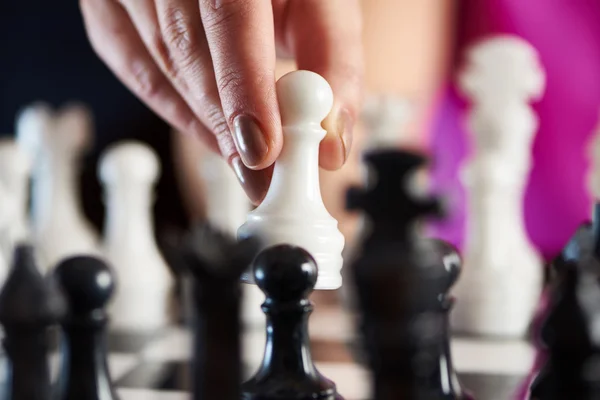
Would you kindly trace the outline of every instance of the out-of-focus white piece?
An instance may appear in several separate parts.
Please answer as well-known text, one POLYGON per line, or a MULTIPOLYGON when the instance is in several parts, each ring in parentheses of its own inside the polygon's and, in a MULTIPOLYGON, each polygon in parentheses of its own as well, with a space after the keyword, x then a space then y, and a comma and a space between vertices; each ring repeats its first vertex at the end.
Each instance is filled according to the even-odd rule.
POLYGON ((365 150, 372 150, 380 148, 398 147, 407 141, 407 125, 410 121, 413 115, 413 105, 406 99, 399 96, 388 94, 379 94, 368 97, 362 111, 362 118, 367 134, 365 150))
POLYGON ((19 116, 17 123, 17 136, 20 147, 26 150, 33 159, 31 218, 32 237, 42 268, 46 269, 55 266, 61 259, 78 254, 99 254, 99 237, 83 213, 80 199, 79 178, 81 159, 91 146, 93 138, 91 113, 85 106, 77 104, 71 105, 58 112, 54 112, 46 106, 37 104, 25 109, 19 116))
POLYGON ((318 74, 307 71, 295 71, 285 75, 278 80, 276 87, 282 121, 284 142, 282 151, 275 165, 271 185, 263 202, 253 211, 249 213, 246 223, 240 227, 238 233, 240 237, 258 235, 266 246, 285 243, 302 247, 314 257, 319 268, 319 274, 315 289, 338 289, 341 285, 342 252, 344 245, 344 237, 338 229, 338 223, 325 208, 321 195, 319 183, 319 144, 327 132, 321 127, 321 123, 329 113, 333 104, 333 93, 327 81, 318 74))
POLYGON ((152 218, 153 189, 160 173, 159 157, 146 145, 128 140, 115 145, 105 151, 101 158, 99 166, 99 177, 104 186, 107 211, 104 236, 104 254, 114 267, 118 278, 118 286, 111 308, 111 323, 116 330, 152 330, 169 324, 172 309, 171 296, 174 283, 174 279, 155 242, 152 218))
POLYGON ((0 252, 3 253, 5 261, 10 264, 14 247, 17 242, 27 239, 29 235, 29 221, 27 213, 29 179, 31 171, 31 160, 27 153, 22 150, 14 139, 5 138, 7 139, 0 139, 0 182, 3 186, 3 200, 0 204, 6 214, 3 226, 0 230, 0 252))
MULTIPOLYGON (((200 172, 205 183, 206 216, 210 224, 225 233, 235 236, 239 228, 243 224, 250 209, 250 202, 231 168, 221 156, 205 148, 200 166, 200 172)), ((254 284, 242 284, 242 309, 241 313, 243 321, 246 326, 262 327, 267 322, 261 306, 265 299, 264 293, 254 284)))
POLYGON ((208 149, 204 149, 200 166, 200 170, 205 186, 206 214, 208 220, 212 226, 224 232, 235 236, 239 227, 243 224, 250 209, 250 202, 242 188, 233 171, 222 157, 208 149))
POLYGON ((468 333, 512 337, 524 336, 537 308, 542 287, 543 268, 541 258, 529 239, 524 225, 523 196, 531 165, 531 149, 538 125, 538 119, 528 102, 541 96, 544 90, 545 76, 535 49, 522 39, 509 36, 499 36, 482 41, 471 48, 467 55, 467 64, 459 79, 461 89, 470 98, 472 105, 468 120, 474 151, 462 172, 462 178, 468 192, 468 209, 467 240, 464 255, 464 270, 454 292, 458 300, 451 317, 454 330, 468 333))
POLYGON ((8 246, 6 242, 8 237, 8 233, 11 223, 11 216, 14 212, 14 199, 9 194, 1 180, 0 183, 0 245, 3 247, 0 247, 0 287, 3 283, 8 273, 8 257, 12 247, 8 246))
POLYGON ((593 207, 600 202, 600 117, 598 124, 589 144, 589 158, 591 163, 587 178, 587 186, 588 192, 594 200, 594 204, 593 207))

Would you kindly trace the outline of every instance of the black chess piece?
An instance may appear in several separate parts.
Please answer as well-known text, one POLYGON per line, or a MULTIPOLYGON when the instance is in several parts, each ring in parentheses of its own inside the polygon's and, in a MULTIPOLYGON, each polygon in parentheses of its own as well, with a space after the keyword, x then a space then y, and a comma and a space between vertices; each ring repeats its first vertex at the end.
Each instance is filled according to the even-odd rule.
POLYGON ((117 400, 118 396, 112 382, 107 363, 106 329, 109 319, 105 308, 114 291, 115 283, 112 269, 103 261, 93 256, 75 256, 64 260, 55 269, 54 274, 68 302, 68 312, 61 322, 64 335, 61 348, 62 366, 59 374, 56 400, 117 400))
POLYGON ((10 361, 9 381, 5 398, 11 400, 50 400, 52 394, 48 362, 49 351, 48 336, 48 328, 56 324, 65 312, 65 302, 59 291, 51 280, 45 279, 40 273, 35 263, 33 247, 26 245, 19 245, 15 250, 12 268, 0 295, 0 322, 3 326, 5 334, 3 344, 10 361))
POLYGON ((453 369, 449 346, 448 316, 454 300, 447 293, 458 277, 460 269, 460 259, 456 250, 442 241, 422 238, 418 234, 419 221, 426 217, 442 215, 441 205, 437 198, 412 193, 407 184, 412 175, 424 165, 425 159, 416 154, 391 149, 371 152, 364 159, 372 169, 374 178, 366 190, 350 189, 347 198, 347 208, 363 210, 366 215, 367 229, 354 260, 349 266, 357 299, 362 346, 373 377, 373 400, 466 400, 472 397, 462 389, 453 369))
POLYGON ((257 373, 242 386, 243 400, 342 400, 333 382, 322 376, 315 366, 311 357, 308 330, 308 318, 314 307, 308 297, 313 290, 317 280, 318 272, 316 263, 312 256, 302 248, 286 245, 278 245, 264 250, 257 257, 254 264, 254 280, 267 297, 262 309, 267 317, 267 340, 263 362, 257 373))
POLYGON ((544 364, 530 387, 530 400, 565 400, 569 399, 588 400, 600 399, 600 372, 598 360, 600 360, 600 335, 597 328, 597 322, 600 318, 600 263, 595 253, 596 236, 586 233, 585 228, 592 228, 589 224, 581 227, 568 246, 572 246, 570 256, 562 256, 558 258, 559 263, 550 290, 550 301, 540 334, 546 358, 544 364))
POLYGON ((252 260, 258 251, 259 245, 255 239, 249 238, 238 242, 233 238, 216 231, 208 225, 200 225, 192 234, 188 240, 182 253, 193 282, 193 355, 192 364, 193 399, 198 400, 216 399, 223 400, 240 400, 241 370, 240 308, 241 294, 241 277, 243 272, 249 269, 252 260))

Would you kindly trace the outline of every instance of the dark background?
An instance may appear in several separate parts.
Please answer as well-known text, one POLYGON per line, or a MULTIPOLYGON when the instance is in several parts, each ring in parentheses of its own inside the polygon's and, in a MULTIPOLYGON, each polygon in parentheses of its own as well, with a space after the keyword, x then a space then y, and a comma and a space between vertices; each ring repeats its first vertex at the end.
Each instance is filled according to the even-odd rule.
POLYGON ((135 139, 145 142, 155 149, 161 159, 162 173, 158 184, 155 208, 155 217, 157 232, 163 232, 168 229, 180 230, 186 226, 186 220, 174 175, 168 125, 143 105, 119 82, 94 53, 88 41, 77 1, 73 0, 44 1, 40 0, 0 0, 0 135, 11 135, 14 130, 15 119, 20 109, 36 101, 42 101, 56 107, 75 101, 82 102, 92 109, 95 122, 95 146, 85 159, 81 176, 81 187, 84 211, 90 220, 101 230, 103 224, 104 212, 101 187, 96 176, 97 161, 102 151, 112 143, 125 139, 135 139))

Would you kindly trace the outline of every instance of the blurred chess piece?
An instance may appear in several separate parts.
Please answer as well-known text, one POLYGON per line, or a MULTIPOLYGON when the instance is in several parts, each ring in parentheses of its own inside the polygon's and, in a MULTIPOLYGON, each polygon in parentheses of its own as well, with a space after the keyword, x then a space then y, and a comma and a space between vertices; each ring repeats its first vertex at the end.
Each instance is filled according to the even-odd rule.
POLYGON ((35 104, 25 109, 19 116, 17 123, 17 135, 19 144, 33 160, 31 222, 33 239, 42 268, 46 269, 52 267, 62 259, 77 254, 99 254, 99 237, 83 213, 80 197, 79 178, 82 156, 92 147, 92 115, 84 105, 72 104, 59 111, 54 111, 42 104, 35 104))
POLYGON ((381 94, 368 97, 363 108, 361 118, 366 130, 366 138, 365 150, 368 151, 380 148, 393 147, 400 147, 408 141, 408 131, 407 126, 413 116, 413 105, 406 99, 399 96, 388 94, 381 94))
POLYGON ((453 291, 458 299, 452 322, 454 330, 474 334, 517 337, 525 335, 536 310, 541 292, 543 276, 542 259, 528 238, 524 224, 523 207, 524 192, 531 166, 531 148, 538 126, 538 119, 529 102, 542 96, 544 88, 544 73, 535 49, 520 38, 509 36, 498 36, 479 42, 467 52, 467 63, 459 78, 460 87, 473 104, 468 119, 469 130, 472 136, 474 151, 463 170, 462 178, 467 190, 469 208, 466 248, 464 252, 464 274, 453 291))
POLYGON ((152 219, 153 189, 160 172, 158 156, 146 145, 138 142, 128 141, 119 143, 110 148, 102 155, 99 166, 99 176, 105 188, 105 199, 107 208, 104 239, 104 253, 116 271, 119 288, 111 305, 111 325, 120 330, 151 330, 168 325, 172 319, 172 294, 174 279, 156 244, 152 219))
MULTIPOLYGON (((234 173, 222 156, 205 148, 200 163, 200 172, 203 178, 205 187, 206 215, 209 223, 226 234, 236 236, 238 228, 244 223, 247 214, 251 208, 250 202, 234 173)), ((256 285, 242 284, 242 296, 241 311, 243 323, 247 326, 263 329, 266 322, 261 306, 265 299, 264 294, 256 285)))
POLYGON ((31 159, 29 156, 14 139, 0 139, 0 182, 3 186, 2 199, 2 206, 5 217, 4 223, 0 225, 0 252, 4 254, 5 259, 10 265, 15 245, 19 242, 28 239, 29 235, 29 220, 27 210, 29 181, 31 170, 31 159))

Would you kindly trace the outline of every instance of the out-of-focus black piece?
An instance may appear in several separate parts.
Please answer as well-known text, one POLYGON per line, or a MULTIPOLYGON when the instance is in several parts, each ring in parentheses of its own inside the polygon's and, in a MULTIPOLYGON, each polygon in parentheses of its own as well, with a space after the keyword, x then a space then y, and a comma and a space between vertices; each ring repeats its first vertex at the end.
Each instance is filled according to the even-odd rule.
MULTIPOLYGON (((597 323, 600 319, 600 262, 597 254, 598 244, 598 222, 582 224, 553 264, 553 277, 550 289, 550 299, 540 336, 546 355, 545 363, 530 387, 530 399, 541 400, 565 400, 569 399, 588 400, 600 398, 600 334, 597 323)), ((598 221, 598 211, 594 219, 598 221)))
POLYGON ((254 280, 267 297, 262 309, 267 317, 267 339, 263 361, 258 371, 251 379, 244 383, 242 388, 244 400, 344 400, 337 392, 335 384, 324 376, 316 369, 311 356, 308 330, 308 318, 313 309, 313 305, 308 297, 312 293, 318 277, 318 270, 315 259, 304 249, 288 245, 278 245, 266 249, 257 256, 254 265, 254 280))
POLYGON ((461 261, 456 249, 443 241, 419 238, 417 227, 423 218, 442 215, 441 204, 437 198, 413 192, 408 182, 419 169, 425 165, 425 158, 417 154, 391 149, 366 153, 365 161, 371 169, 369 187, 365 189, 350 188, 347 198, 347 208, 363 210, 365 217, 365 232, 354 259, 349 268, 357 298, 362 346, 373 377, 373 400, 409 399, 414 400, 464 400, 472 397, 461 388, 453 368, 449 345, 448 316, 454 301, 448 292, 459 276, 461 261))
POLYGON ((242 273, 248 269, 259 248, 258 242, 251 238, 238 242, 233 238, 219 232, 208 225, 204 224, 195 229, 186 243, 183 253, 185 264, 189 269, 193 285, 194 319, 192 323, 194 332, 192 365, 193 399, 198 400, 212 399, 227 400, 240 400, 241 370, 241 329, 240 312, 241 290, 240 281, 242 273))
POLYGON ((107 360, 106 329, 109 318, 106 311, 106 307, 115 289, 115 279, 111 268, 101 259, 91 256, 75 256, 64 260, 55 268, 54 274, 68 302, 68 313, 61 323, 64 335, 61 349, 62 367, 59 374, 56 400, 115 400, 119 398, 113 384, 108 367, 107 360))
POLYGON ((10 361, 10 372, 6 400, 48 400, 52 398, 48 361, 49 351, 48 328, 56 324, 64 314, 66 306, 63 297, 52 281, 44 278, 40 273, 35 262, 33 248, 28 245, 19 245, 15 250, 12 267, 0 295, 0 320, 5 332, 3 344, 10 361))

